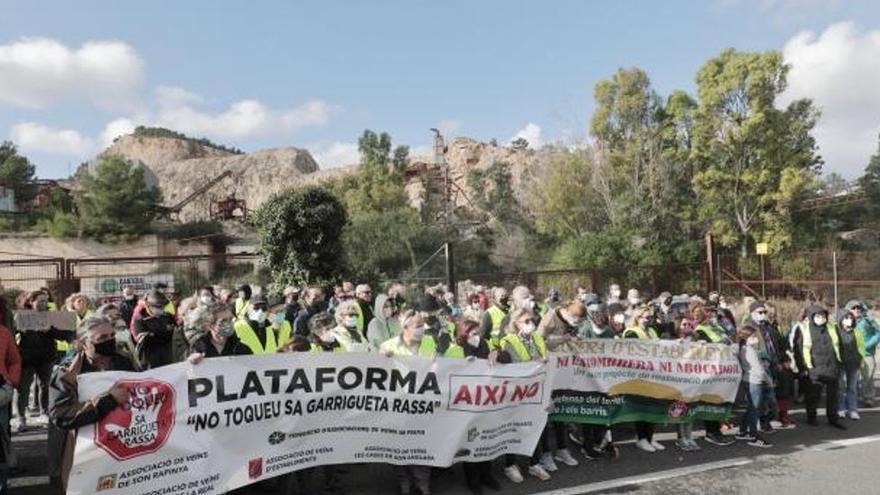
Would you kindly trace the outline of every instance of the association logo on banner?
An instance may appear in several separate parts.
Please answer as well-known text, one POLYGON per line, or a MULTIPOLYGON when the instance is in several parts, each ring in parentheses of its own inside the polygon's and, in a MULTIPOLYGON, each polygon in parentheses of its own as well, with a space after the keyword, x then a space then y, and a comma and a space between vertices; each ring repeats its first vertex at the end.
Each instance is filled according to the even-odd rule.
POLYGON ((116 408, 99 421, 94 430, 94 442, 115 459, 121 461, 158 451, 168 439, 175 424, 175 392, 173 387, 165 382, 153 379, 121 380, 115 384, 127 388, 130 393, 129 401, 116 408))
POLYGON ((673 401, 669 406, 667 410, 667 416, 671 419, 678 419, 684 417, 687 413, 688 409, 688 405, 686 402, 678 400, 680 401, 673 401))
POLYGON ((254 480, 258 479, 262 476, 263 472, 263 458, 257 458, 249 460, 248 467, 248 474, 250 480, 254 480))

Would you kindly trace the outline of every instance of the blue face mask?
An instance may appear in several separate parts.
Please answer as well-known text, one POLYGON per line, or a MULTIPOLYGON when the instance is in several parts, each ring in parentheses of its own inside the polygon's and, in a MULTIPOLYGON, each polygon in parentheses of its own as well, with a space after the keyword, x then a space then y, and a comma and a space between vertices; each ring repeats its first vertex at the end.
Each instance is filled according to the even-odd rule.
POLYGON ((282 313, 276 313, 271 316, 271 321, 274 326, 279 326, 283 324, 285 320, 285 315, 282 313))

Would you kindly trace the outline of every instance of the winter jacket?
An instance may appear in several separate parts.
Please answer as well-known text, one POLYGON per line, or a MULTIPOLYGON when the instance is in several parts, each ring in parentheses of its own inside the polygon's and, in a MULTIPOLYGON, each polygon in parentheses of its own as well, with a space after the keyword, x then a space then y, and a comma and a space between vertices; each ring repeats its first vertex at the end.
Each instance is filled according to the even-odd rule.
POLYGON ((243 355, 249 355, 253 353, 250 348, 242 343, 240 339, 234 334, 228 337, 222 351, 218 351, 211 338, 211 334, 206 332, 194 341, 190 347, 190 354, 195 353, 203 354, 207 358, 243 355))
POLYGON ((870 317, 861 317, 857 323, 856 327, 857 331, 861 332, 864 341, 865 353, 866 356, 874 356, 877 347, 880 342, 880 330, 876 321, 870 317))
POLYGON ((139 297, 135 296, 131 299, 123 299, 119 304, 119 308, 120 314, 124 322, 129 326, 131 325, 132 319, 139 302, 138 298, 139 297))
POLYGON ((537 328, 536 332, 543 338, 547 346, 548 352, 553 352, 559 348, 563 343, 563 337, 568 336, 577 336, 578 329, 569 324, 563 317, 561 313, 561 308, 547 313, 541 321, 537 328))
POLYGON ((399 335, 402 330, 400 323, 396 318, 386 318, 384 314, 384 306, 388 300, 388 296, 384 294, 379 294, 376 298, 374 309, 374 318, 369 322, 366 334, 368 341, 376 348, 386 341, 399 335))
POLYGON ((840 355, 843 367, 846 371, 850 372, 859 369, 862 359, 862 351, 861 338, 856 329, 845 329, 841 323, 837 328, 839 337, 840 355))
POLYGON ((133 328, 137 341, 138 361, 144 369, 150 369, 170 364, 176 361, 173 342, 174 328, 172 317, 166 313, 156 316, 148 316, 142 313, 139 319, 136 312, 133 328))
POLYGON ((6 327, 0 324, 0 377, 15 388, 19 383, 21 374, 21 367, 22 363, 20 355, 11 333, 6 327))
POLYGON ((813 316, 818 313, 826 311, 820 306, 814 305, 807 309, 807 318, 805 322, 798 326, 793 337, 795 358, 798 369, 809 374, 810 380, 821 381, 837 380, 839 373, 839 361, 837 355, 839 348, 835 349, 835 340, 829 332, 834 331, 830 326, 830 322, 820 327, 813 322, 813 316), (804 359, 803 332, 810 332, 810 339, 812 343, 810 354, 812 366, 808 367, 804 359))
MULTIPOLYGON (((54 425, 68 432, 61 451, 62 467, 62 480, 65 490, 73 460, 73 451, 76 439, 76 430, 81 427, 96 423, 119 405, 108 391, 82 402, 78 395, 77 376, 97 370, 87 359, 83 352, 78 352, 54 369, 50 382, 49 416, 54 425)), ((118 354, 111 357, 111 369, 117 371, 136 371, 133 365, 127 357, 118 354)))
POLYGON ((745 344, 740 346, 740 360, 743 373, 743 381, 750 384, 771 384, 772 381, 760 357, 759 350, 756 346, 745 344))

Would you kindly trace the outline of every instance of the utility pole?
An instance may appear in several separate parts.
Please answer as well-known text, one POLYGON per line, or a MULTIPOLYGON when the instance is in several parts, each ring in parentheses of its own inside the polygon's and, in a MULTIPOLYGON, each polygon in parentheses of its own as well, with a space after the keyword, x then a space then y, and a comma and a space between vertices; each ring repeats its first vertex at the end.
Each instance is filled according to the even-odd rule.
POLYGON ((432 127, 431 131, 434 133, 434 164, 444 175, 444 197, 443 220, 445 235, 446 275, 447 285, 454 295, 456 294, 456 284, 454 265, 454 253, 452 241, 452 187, 449 166, 445 158, 446 146, 443 137, 438 129, 432 127))

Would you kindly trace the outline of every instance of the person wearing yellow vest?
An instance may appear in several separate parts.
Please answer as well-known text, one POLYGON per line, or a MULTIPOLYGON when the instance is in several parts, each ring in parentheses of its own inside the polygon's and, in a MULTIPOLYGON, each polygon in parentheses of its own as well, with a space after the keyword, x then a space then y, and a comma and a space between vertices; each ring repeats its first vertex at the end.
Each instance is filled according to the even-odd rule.
POLYGON ((274 295, 269 295, 267 299, 267 318, 270 325, 275 336, 277 346, 280 347, 290 340, 293 334, 292 330, 292 326, 287 319, 287 305, 285 300, 282 296, 274 295))
MULTIPOLYGON (((713 322, 711 309, 705 307, 704 303, 696 302, 690 305, 689 311, 694 327, 692 337, 694 341, 699 341, 714 344, 730 344, 730 341, 725 330, 713 322)), ((705 440, 710 443, 720 446, 728 446, 735 443, 735 439, 731 436, 722 434, 720 421, 715 421, 705 420, 704 423, 706 433, 705 440)))
POLYGON ((244 318, 237 319, 234 328, 236 334, 243 343, 250 348, 253 354, 268 354, 275 353, 278 347, 275 331, 268 319, 268 303, 266 297, 261 294, 250 296, 248 304, 250 310, 244 318))
POLYGON ((430 294, 423 294, 415 303, 413 309, 418 312, 425 322, 426 328, 426 335, 432 338, 440 355, 444 354, 449 346, 454 343, 455 331, 455 324, 450 320, 448 315, 435 297, 430 294))
MULTIPOLYGON (((380 352, 388 357, 401 356, 418 356, 428 358, 436 358, 436 345, 431 337, 425 335, 426 327, 425 321, 420 313, 414 310, 407 310, 401 316, 402 333, 386 341, 380 346, 380 352)), ((420 465, 403 465, 395 467, 401 493, 410 493, 413 485, 422 493, 430 493, 431 473, 431 467, 420 465)), ((464 357, 462 352, 460 357, 464 357)))
POLYGON ((251 349, 241 341, 235 333, 234 324, 234 315, 228 306, 214 302, 199 306, 192 310, 193 315, 189 317, 191 323, 203 329, 202 334, 191 343, 187 359, 191 364, 197 364, 206 358, 246 355, 252 354, 251 349))
MULTIPOLYGON (((461 320, 456 323, 455 343, 460 346, 466 359, 470 360, 483 359, 487 360, 491 366, 497 362, 498 351, 489 348, 488 344, 481 336, 478 323, 471 320, 461 320)), ((500 490, 500 484, 492 474, 492 462, 487 460, 482 462, 464 462, 463 466, 467 487, 474 493, 483 493, 483 486, 495 491, 500 490)))
POLYGON ((340 345, 333 330, 336 326, 336 322, 333 316, 328 313, 319 313, 310 318, 308 325, 310 333, 308 338, 309 342, 309 350, 312 352, 345 352, 345 348, 340 345))
POLYGON ((338 325, 332 330, 338 343, 348 352, 371 352, 375 350, 366 338, 364 334, 358 329, 358 319, 359 315, 356 301, 351 298, 340 303, 335 309, 335 318, 338 325))
MULTIPOLYGON (((623 332, 622 337, 625 339, 630 338, 642 340, 654 340, 660 338, 655 329, 650 326, 653 316, 653 310, 649 306, 643 305, 633 307, 630 324, 623 332)), ((646 422, 635 422, 638 440, 635 447, 646 452, 655 452, 665 450, 664 446, 653 438, 655 428, 654 424, 646 422)))
POLYGON ((372 305, 373 303, 373 293, 371 287, 366 284, 359 284, 355 290, 355 299, 357 314, 357 330, 366 336, 367 327, 374 317, 372 305))
POLYGON ((250 300, 252 296, 252 290, 249 284, 244 284, 238 287, 238 296, 235 300, 235 317, 240 320, 247 318, 248 314, 251 309, 250 300))
MULTIPOLYGON (((547 350, 541 335, 536 332, 537 326, 532 313, 523 309, 517 309, 510 316, 509 323, 505 330, 505 335, 498 340, 499 362, 504 363, 515 363, 533 361, 547 361, 547 350)), ((551 452, 545 450, 545 445, 547 441, 547 431, 546 427, 529 461, 528 474, 544 481, 548 481, 551 477, 548 471, 557 471, 551 452)), ((522 483, 523 479, 520 469, 516 462, 516 456, 508 454, 505 458, 504 475, 514 483, 522 483)))
POLYGON ((483 314, 480 324, 480 329, 484 338, 489 342, 490 346, 496 347, 503 336, 504 322, 509 310, 509 299, 507 290, 502 287, 497 287, 492 290, 492 304, 483 314))
POLYGON ((792 338, 795 360, 803 379, 802 383, 805 387, 805 403, 808 425, 817 426, 817 407, 824 386, 826 396, 826 416, 830 425, 840 429, 847 429, 840 421, 837 414, 839 395, 839 375, 841 368, 840 341, 836 325, 828 322, 828 312, 822 306, 812 305, 806 311, 807 319, 796 327, 792 338))

